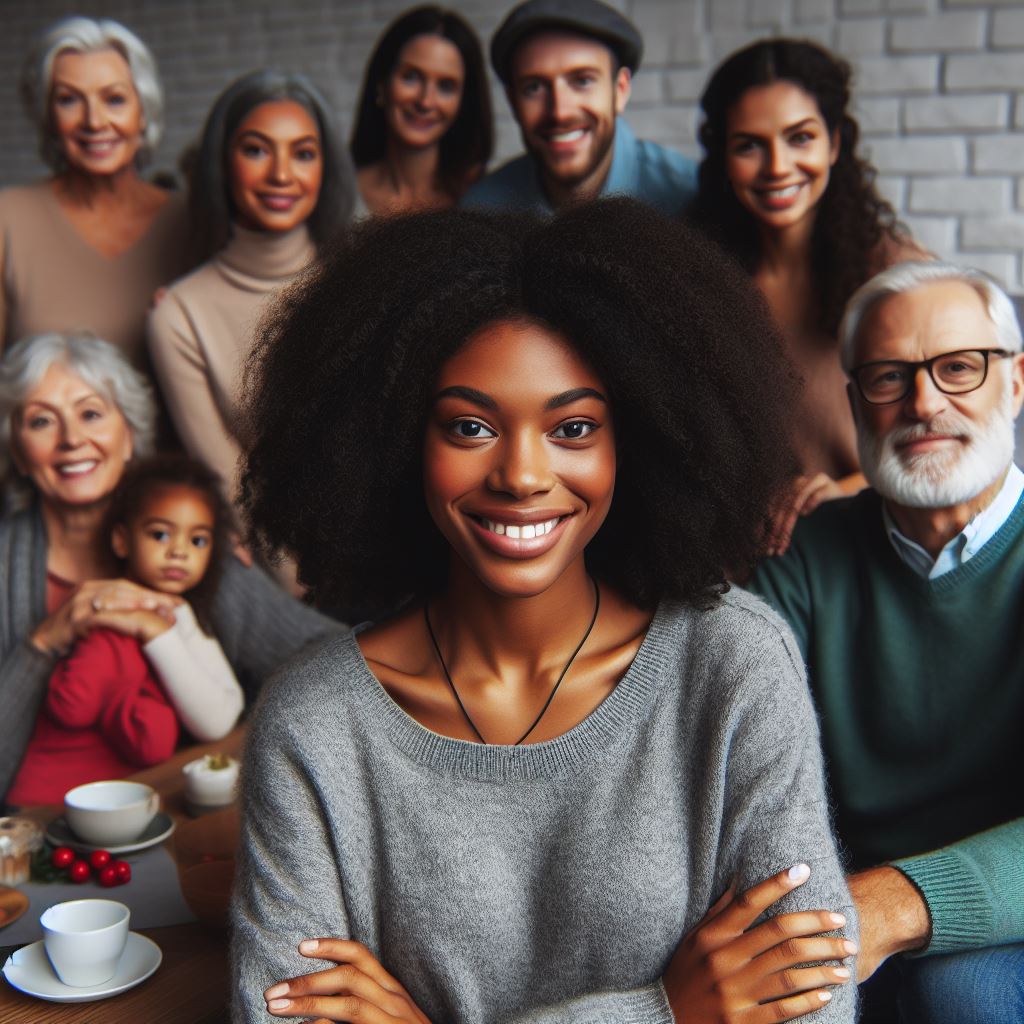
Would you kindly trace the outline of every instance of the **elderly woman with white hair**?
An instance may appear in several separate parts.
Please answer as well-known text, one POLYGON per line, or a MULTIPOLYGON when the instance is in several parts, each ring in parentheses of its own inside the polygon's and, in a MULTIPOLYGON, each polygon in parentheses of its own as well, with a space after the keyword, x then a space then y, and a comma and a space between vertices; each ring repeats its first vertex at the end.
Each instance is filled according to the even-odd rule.
MULTIPOLYGON (((108 503, 130 460, 151 450, 155 409, 148 384, 109 343, 88 336, 50 334, 25 339, 12 347, 0 363, 0 466, 18 509, 0 521, 0 705, 4 712, 3 742, 0 746, 0 795, 6 793, 22 757, 55 662, 81 636, 98 626, 143 639, 154 614, 172 619, 177 599, 121 579, 103 527, 108 503)), ((247 568, 229 555, 212 611, 214 632, 242 684, 252 686, 310 640, 341 628, 333 621, 291 599, 259 569, 247 568)))
POLYGON ((187 220, 182 200, 142 179, 139 172, 160 140, 163 127, 163 97, 153 56, 141 40, 117 21, 72 16, 53 25, 40 36, 22 68, 21 93, 26 112, 38 128, 41 156, 54 173, 46 180, 0 191, 0 350, 18 338, 51 330, 90 330, 116 344, 136 366, 143 366, 145 313, 155 290, 187 270, 187 220))

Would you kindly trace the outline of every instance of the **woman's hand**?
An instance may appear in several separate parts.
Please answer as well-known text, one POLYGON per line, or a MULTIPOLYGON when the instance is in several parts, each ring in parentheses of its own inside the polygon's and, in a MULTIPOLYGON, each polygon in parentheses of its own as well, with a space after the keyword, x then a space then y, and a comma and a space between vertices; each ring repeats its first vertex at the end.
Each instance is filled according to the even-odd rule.
POLYGON ((810 515, 824 502, 854 494, 866 486, 866 481, 862 474, 858 473, 836 480, 824 473, 819 473, 812 476, 798 476, 771 516, 771 526, 765 552, 766 556, 783 555, 788 548, 793 530, 799 517, 810 515))
POLYGON ((662 979, 674 1014, 681 1024, 740 1024, 771 1024, 799 1017, 822 1007, 832 998, 830 987, 849 982, 852 973, 846 966, 802 966, 811 962, 841 960, 858 952, 855 944, 848 939, 821 934, 846 924, 843 915, 822 911, 806 911, 779 915, 751 928, 759 916, 786 894, 810 877, 807 865, 796 865, 737 896, 730 888, 679 945, 662 979))
POLYGON ((275 1016, 313 1018, 314 1024, 339 1021, 372 1024, 431 1024, 398 980, 389 974, 366 947, 355 941, 328 938, 302 941, 298 948, 302 955, 333 962, 336 967, 286 980, 264 991, 268 1011, 275 1016))
POLYGON ((124 579, 87 581, 79 585, 65 603, 39 625, 29 638, 34 647, 45 653, 59 656, 68 652, 76 640, 94 628, 105 627, 135 637, 145 643, 174 624, 174 609, 183 601, 179 597, 150 590, 124 579))

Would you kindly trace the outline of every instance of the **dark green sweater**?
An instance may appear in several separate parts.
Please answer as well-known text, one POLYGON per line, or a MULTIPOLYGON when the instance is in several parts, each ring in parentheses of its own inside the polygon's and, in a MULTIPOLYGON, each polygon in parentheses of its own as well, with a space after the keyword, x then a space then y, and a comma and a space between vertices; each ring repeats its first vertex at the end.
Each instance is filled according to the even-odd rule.
POLYGON ((880 496, 868 490, 853 498, 828 502, 798 526, 786 555, 763 562, 749 585, 788 618, 808 665, 810 681, 821 717, 823 743, 837 810, 837 828, 856 868, 893 860, 923 891, 934 922, 929 954, 1024 940, 1024 775, 1020 767, 1021 734, 1024 723, 1024 498, 984 548, 962 566, 933 580, 923 579, 901 561, 885 535, 880 496))

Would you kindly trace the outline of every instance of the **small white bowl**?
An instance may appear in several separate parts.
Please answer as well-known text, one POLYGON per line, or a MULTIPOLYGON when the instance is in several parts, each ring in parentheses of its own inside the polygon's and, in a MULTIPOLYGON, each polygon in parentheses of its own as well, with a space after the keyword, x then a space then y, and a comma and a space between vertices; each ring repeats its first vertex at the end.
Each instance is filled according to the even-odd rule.
POLYGON ((123 845, 133 842, 141 835, 159 810, 159 794, 151 787, 142 783, 116 780, 95 782, 79 786, 67 792, 64 799, 65 817, 72 831, 83 840, 98 846, 123 845))

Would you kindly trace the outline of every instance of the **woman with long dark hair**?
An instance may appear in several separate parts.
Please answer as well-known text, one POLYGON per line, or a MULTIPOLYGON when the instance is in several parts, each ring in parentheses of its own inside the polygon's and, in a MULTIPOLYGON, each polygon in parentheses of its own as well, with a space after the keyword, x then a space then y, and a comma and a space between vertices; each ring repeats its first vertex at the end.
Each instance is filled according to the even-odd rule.
POLYGON ((346 226, 354 204, 354 173, 329 105, 308 77, 272 71, 255 71, 236 80, 216 99, 204 126, 190 185, 190 204, 197 247, 207 262, 171 286, 149 318, 149 348, 158 381, 180 437, 188 452, 217 473, 229 502, 235 498, 236 466, 240 449, 238 415, 240 370, 253 344, 256 323, 267 304, 305 269, 322 246, 346 226))
POLYGON ((471 27, 456 13, 434 6, 421 6, 404 12, 385 30, 368 62, 358 104, 350 149, 357 167, 360 193, 368 211, 377 214, 453 206, 467 188, 481 175, 490 157, 494 140, 489 88, 480 44, 471 27))
POLYGON ((875 169, 857 154, 859 127, 850 113, 851 69, 847 63, 814 43, 784 38, 756 42, 726 59, 714 72, 700 100, 705 118, 698 133, 706 154, 699 168, 699 192, 692 211, 694 221, 741 263, 761 290, 784 334, 788 356, 803 379, 803 394, 792 416, 792 435, 803 465, 787 515, 781 516, 774 544, 785 545, 795 515, 809 513, 820 501, 862 488, 853 424, 846 397, 846 382, 836 346, 836 332, 847 298, 864 282, 888 264, 925 255, 896 220, 892 207, 875 191, 875 169))

